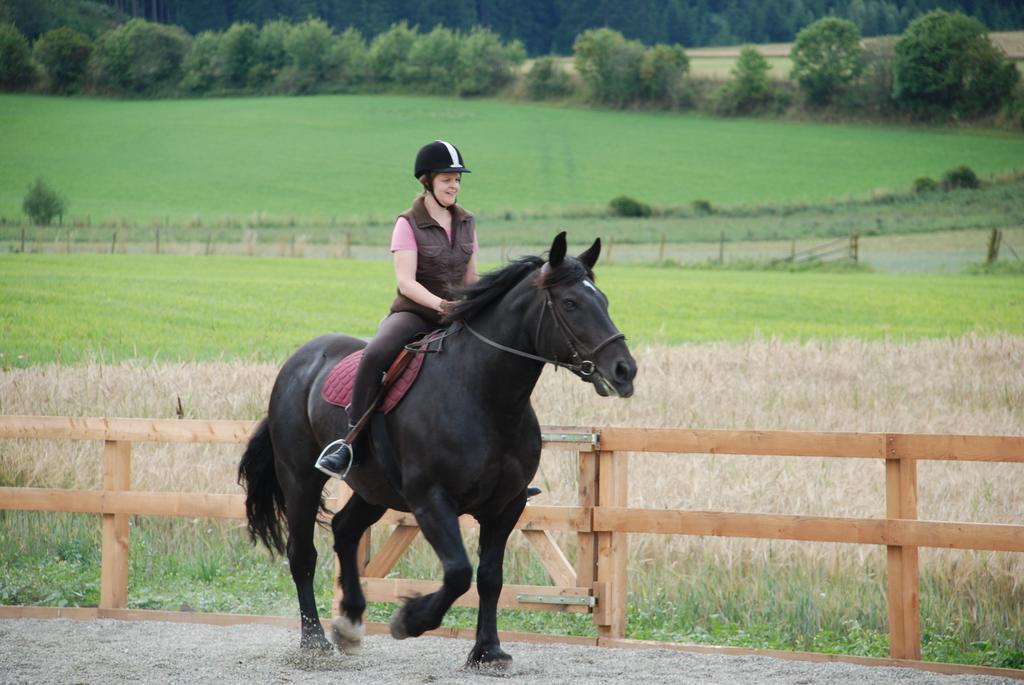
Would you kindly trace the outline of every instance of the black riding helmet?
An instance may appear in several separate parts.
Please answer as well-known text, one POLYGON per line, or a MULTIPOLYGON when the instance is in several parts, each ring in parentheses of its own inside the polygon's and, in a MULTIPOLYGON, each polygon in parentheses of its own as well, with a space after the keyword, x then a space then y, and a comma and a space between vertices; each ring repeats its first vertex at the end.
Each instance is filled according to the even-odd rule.
POLYGON ((470 173, 469 169, 465 168, 463 156, 454 145, 442 140, 437 140, 422 147, 416 155, 414 170, 414 178, 419 179, 426 173, 442 173, 449 172, 470 173))

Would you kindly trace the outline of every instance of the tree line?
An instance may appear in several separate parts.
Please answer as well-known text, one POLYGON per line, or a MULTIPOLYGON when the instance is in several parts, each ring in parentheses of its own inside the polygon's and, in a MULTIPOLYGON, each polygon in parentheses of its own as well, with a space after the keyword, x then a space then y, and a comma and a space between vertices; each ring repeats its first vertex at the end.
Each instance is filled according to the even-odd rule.
POLYGON ((967 15, 998 31, 1024 28, 1024 2, 1020 0, 635 0, 628 2, 601 0, 0 0, 0 22, 13 22, 31 39, 64 24, 94 38, 103 30, 132 18, 180 26, 190 33, 227 30, 232 24, 249 22, 262 25, 279 18, 294 24, 316 16, 337 32, 353 27, 369 40, 403 21, 426 32, 439 25, 465 33, 478 26, 489 28, 507 42, 519 40, 529 55, 571 54, 577 36, 587 30, 605 27, 644 44, 679 44, 688 47, 793 41, 800 29, 828 15, 853 22, 862 36, 895 35, 903 32, 913 20, 937 8, 967 15))
POLYGON ((367 93, 388 92, 466 96, 503 95, 534 100, 557 99, 612 108, 698 110, 722 115, 783 114, 793 108, 874 118, 969 119, 998 115, 1011 126, 1024 128, 1024 97, 1017 68, 989 39, 986 27, 977 19, 937 9, 914 20, 898 38, 866 44, 853 21, 828 16, 800 29, 790 53, 792 68, 787 82, 771 80, 769 62, 754 46, 743 48, 726 84, 690 78, 687 52, 678 44, 646 45, 610 28, 586 29, 573 41, 573 71, 552 56, 536 59, 520 78, 516 69, 527 57, 519 41, 504 42, 489 28, 475 27, 466 32, 438 26, 426 33, 402 21, 369 40, 352 27, 338 34, 321 18, 295 23, 275 19, 260 27, 250 22, 234 23, 224 32, 204 31, 193 37, 179 27, 134 18, 93 40, 67 26, 48 31, 31 43, 13 24, 0 25, 0 90, 14 91, 28 89, 57 94, 88 93, 150 97, 243 94, 367 93))

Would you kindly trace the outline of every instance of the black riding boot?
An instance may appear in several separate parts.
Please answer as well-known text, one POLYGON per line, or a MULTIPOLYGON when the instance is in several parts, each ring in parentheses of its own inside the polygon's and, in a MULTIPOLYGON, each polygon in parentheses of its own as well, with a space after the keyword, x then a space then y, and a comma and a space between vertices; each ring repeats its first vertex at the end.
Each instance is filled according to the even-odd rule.
MULTIPOLYGON (((320 471, 331 477, 342 479, 346 476, 354 460, 354 447, 343 438, 329 443, 323 450, 317 460, 315 467, 320 471)), ((350 434, 353 427, 350 425, 350 434)))

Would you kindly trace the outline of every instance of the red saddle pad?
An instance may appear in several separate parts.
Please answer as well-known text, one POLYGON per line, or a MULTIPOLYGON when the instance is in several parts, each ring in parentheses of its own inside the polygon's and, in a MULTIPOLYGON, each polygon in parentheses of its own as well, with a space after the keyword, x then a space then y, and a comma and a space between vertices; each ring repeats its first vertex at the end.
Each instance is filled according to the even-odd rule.
MULTIPOLYGON (((364 351, 358 350, 339 361, 330 372, 323 387, 322 396, 326 402, 343 407, 351 402, 355 374, 364 351)), ((412 358, 389 389, 378 410, 387 413, 394 409, 412 385, 422 367, 424 354, 413 354, 412 358)), ((353 421, 359 417, 350 417, 353 421)))

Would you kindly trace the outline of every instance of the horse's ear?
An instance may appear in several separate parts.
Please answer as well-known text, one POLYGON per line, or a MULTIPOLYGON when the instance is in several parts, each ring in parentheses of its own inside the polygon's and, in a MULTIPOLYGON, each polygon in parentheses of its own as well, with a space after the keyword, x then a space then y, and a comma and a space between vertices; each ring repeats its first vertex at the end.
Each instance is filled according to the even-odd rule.
POLYGON ((551 268, 556 268, 560 266, 565 257, 567 250, 566 234, 563 230, 554 239, 549 252, 548 262, 551 268))
POLYGON ((601 249, 601 242, 599 237, 597 237, 591 247, 579 255, 579 260, 590 270, 592 270, 598 259, 601 249))

